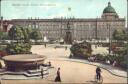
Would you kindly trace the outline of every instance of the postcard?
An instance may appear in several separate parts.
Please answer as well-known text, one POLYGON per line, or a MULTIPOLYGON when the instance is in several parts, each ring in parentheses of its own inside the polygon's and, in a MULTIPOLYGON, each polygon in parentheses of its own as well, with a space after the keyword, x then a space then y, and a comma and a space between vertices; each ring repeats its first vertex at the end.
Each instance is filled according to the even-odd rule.
POLYGON ((117 84, 118 82, 122 84, 127 83, 128 53, 128 26, 127 22, 128 18, 127 13, 127 6, 128 0, 0 0, 0 6, 1 10, 0 15, 0 84, 33 84, 62 83, 67 84, 74 83, 78 84, 83 83, 96 84, 113 83, 117 84))

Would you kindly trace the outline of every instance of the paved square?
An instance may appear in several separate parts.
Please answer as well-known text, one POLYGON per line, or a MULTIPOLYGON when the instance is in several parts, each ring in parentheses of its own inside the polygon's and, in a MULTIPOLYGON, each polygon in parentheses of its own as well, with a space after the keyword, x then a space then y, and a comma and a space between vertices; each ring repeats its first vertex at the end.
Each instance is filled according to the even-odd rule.
MULTIPOLYGON (((66 51, 65 47, 56 48, 55 50, 55 48, 56 45, 51 44, 53 45, 47 45, 46 49, 44 46, 45 45, 36 45, 32 46, 31 52, 32 51, 34 53, 47 56, 47 58, 46 62, 51 61, 52 65, 53 66, 54 66, 57 71, 58 66, 59 67, 61 68, 60 71, 61 78, 63 83, 95 83, 94 79, 96 66, 90 65, 85 63, 75 62, 71 61, 68 57, 70 55, 70 51, 69 47, 70 47, 69 45, 67 50, 66 51)), ((56 76, 55 72, 54 74, 52 74, 48 77, 45 79, 29 80, 2 80, 2 84, 29 84, 27 83, 32 84, 40 84, 45 83, 43 84, 49 83, 53 83, 56 76)), ((127 83, 127 78, 120 77, 113 75, 106 70, 104 69, 102 69, 103 84, 104 83, 127 83)))

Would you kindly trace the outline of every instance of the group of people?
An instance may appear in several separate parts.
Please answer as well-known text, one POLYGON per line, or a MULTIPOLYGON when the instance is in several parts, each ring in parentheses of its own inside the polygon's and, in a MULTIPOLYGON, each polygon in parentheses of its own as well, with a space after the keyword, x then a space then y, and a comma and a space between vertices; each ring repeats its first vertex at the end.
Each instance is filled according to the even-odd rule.
POLYGON ((107 65, 108 64, 112 64, 112 66, 116 66, 117 62, 115 61, 111 62, 110 60, 106 60, 107 65))
POLYGON ((92 57, 88 57, 88 61, 95 62, 96 60, 96 56, 90 56, 92 57))
MULTIPOLYGON (((100 67, 97 67, 96 70, 96 79, 100 81, 101 77, 101 71, 100 67)), ((60 69, 60 67, 59 67, 56 74, 57 74, 55 80, 53 81, 57 82, 61 82, 60 69)), ((43 79, 44 76, 44 72, 43 68, 41 68, 41 73, 43 79)), ((47 62, 49 63, 48 66, 51 66, 51 62, 47 62)))
MULTIPOLYGON (((61 82, 60 72, 60 68, 58 68, 57 73, 57 75, 55 79, 55 82, 61 82)), ((44 77, 44 70, 45 69, 41 68, 41 75, 43 79, 44 77)), ((47 66, 52 67, 51 62, 47 62, 49 63, 44 65, 47 66)))
MULTIPOLYGON (((105 63, 109 65, 111 65, 115 67, 117 64, 117 62, 115 61, 106 60, 105 63)), ((96 56, 90 56, 92 57, 88 57, 88 61, 91 62, 96 62, 97 58, 96 60, 96 56)))

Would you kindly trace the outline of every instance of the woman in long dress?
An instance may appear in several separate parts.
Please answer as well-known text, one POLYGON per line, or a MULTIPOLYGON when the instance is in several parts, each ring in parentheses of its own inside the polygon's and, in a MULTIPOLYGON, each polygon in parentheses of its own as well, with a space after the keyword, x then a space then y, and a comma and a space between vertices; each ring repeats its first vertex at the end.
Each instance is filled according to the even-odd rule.
POLYGON ((57 75, 55 79, 55 82, 61 82, 60 73, 60 68, 58 68, 57 73, 57 75))

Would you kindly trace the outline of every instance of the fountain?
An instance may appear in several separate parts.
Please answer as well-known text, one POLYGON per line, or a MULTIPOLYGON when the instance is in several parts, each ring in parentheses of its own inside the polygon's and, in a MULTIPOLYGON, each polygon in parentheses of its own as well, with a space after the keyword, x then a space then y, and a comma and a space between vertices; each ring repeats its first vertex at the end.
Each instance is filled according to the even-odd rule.
POLYGON ((18 71, 33 70, 37 68, 37 67, 43 64, 45 59, 47 58, 44 56, 33 54, 20 54, 18 55, 12 55, 6 56, 2 58, 5 62, 7 70, 10 71, 18 71))
POLYGON ((52 73, 54 74, 55 70, 56 69, 51 67, 45 63, 44 62, 46 58, 46 56, 39 55, 35 54, 19 54, 17 55, 9 55, 2 58, 3 59, 6 66, 2 72, 0 72, 1 78, 4 79, 34 79, 32 78, 37 79, 42 78, 42 74, 41 71, 43 68, 43 74, 45 78, 49 76, 49 74, 53 74, 52 73))

